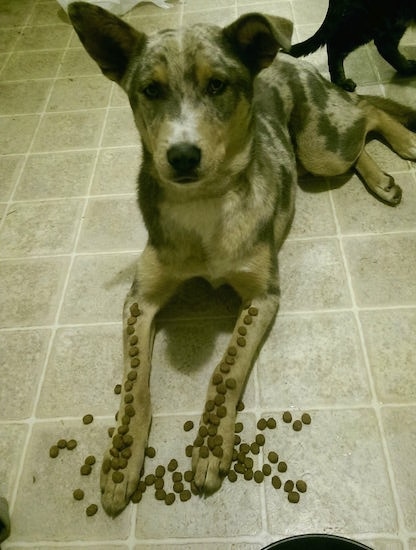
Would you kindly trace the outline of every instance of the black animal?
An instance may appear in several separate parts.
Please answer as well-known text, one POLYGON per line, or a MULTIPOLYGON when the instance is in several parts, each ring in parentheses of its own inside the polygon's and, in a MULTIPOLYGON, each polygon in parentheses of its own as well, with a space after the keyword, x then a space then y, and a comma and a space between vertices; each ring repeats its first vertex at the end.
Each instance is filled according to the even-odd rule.
POLYGON ((308 55, 326 44, 327 48, 328 63, 331 80, 348 91, 354 91, 356 83, 345 76, 343 63, 348 54, 360 46, 373 40, 381 56, 395 68, 397 72, 403 75, 411 75, 416 74, 416 61, 407 59, 399 52, 398 47, 400 41, 407 28, 416 22, 416 0, 329 0, 329 6, 323 23, 314 35, 305 41, 292 46, 289 53, 295 57, 308 55))

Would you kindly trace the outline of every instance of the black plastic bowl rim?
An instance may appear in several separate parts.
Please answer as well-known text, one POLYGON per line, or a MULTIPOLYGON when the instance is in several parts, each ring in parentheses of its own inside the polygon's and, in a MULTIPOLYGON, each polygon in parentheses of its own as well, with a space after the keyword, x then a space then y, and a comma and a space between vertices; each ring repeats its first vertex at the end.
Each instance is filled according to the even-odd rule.
POLYGON ((270 544, 261 550, 372 550, 371 548, 361 543, 339 536, 327 534, 304 534, 290 537, 270 544))

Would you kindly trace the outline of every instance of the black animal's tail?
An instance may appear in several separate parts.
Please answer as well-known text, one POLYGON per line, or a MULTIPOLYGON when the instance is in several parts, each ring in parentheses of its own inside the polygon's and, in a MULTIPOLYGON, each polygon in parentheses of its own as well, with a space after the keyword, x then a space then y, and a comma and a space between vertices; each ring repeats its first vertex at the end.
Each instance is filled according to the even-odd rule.
POLYGON ((297 44, 293 45, 289 51, 290 55, 297 57, 305 56, 318 50, 319 48, 324 46, 327 40, 327 26, 325 20, 320 27, 313 36, 306 40, 297 44))
POLYGON ((416 111, 410 107, 396 102, 390 99, 378 96, 364 95, 358 95, 362 98, 379 109, 383 111, 412 131, 416 133, 416 111))

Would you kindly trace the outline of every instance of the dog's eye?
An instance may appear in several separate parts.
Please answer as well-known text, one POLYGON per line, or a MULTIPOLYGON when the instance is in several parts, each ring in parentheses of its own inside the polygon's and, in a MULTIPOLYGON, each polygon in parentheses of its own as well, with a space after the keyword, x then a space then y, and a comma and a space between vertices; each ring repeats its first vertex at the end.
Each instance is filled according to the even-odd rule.
POLYGON ((217 78, 213 78, 209 80, 207 87, 207 93, 210 95, 218 95, 222 94, 225 90, 227 86, 226 82, 217 78))
POLYGON ((157 99, 161 97, 162 93, 162 89, 159 83, 154 82, 147 85, 143 90, 143 94, 149 99, 157 99))

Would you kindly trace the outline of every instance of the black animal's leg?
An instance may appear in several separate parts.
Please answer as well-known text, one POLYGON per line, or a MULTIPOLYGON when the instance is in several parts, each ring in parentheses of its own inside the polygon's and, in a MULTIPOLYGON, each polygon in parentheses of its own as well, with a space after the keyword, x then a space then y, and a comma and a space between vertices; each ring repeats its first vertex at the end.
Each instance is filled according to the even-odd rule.
POLYGON ((381 56, 399 73, 405 75, 409 75, 416 74, 416 60, 409 60, 401 54, 398 48, 400 41, 406 30, 406 25, 397 24, 392 28, 386 29, 382 29, 375 38, 374 42, 381 56))
POLYGON ((337 45, 329 41, 327 45, 328 62, 329 70, 331 78, 331 81, 347 91, 351 92, 355 90, 356 84, 352 79, 346 78, 343 63, 349 52, 345 52, 341 51, 337 45))

